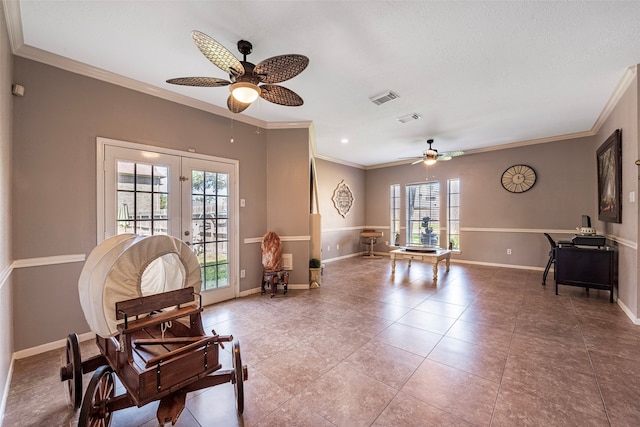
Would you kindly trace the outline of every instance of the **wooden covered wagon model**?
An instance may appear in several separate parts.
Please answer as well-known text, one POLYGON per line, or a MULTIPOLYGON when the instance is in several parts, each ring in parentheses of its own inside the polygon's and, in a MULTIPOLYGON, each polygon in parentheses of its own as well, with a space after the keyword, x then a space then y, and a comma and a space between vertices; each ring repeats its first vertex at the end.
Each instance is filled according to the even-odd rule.
POLYGON ((202 306, 200 296, 201 278, 198 260, 188 246, 178 239, 167 236, 140 236, 125 234, 107 239, 95 248, 88 257, 79 280, 80 301, 88 324, 95 333, 100 354, 82 361, 77 335, 73 333, 67 337, 66 364, 60 368, 60 381, 66 381, 73 410, 81 408, 78 426, 109 425, 114 411, 134 406, 141 407, 153 401, 160 401, 157 412, 159 425, 176 422, 185 405, 186 393, 229 382, 234 384, 238 414, 242 414, 244 405, 243 381, 247 379, 247 367, 242 365, 239 344, 231 335, 205 334, 201 319, 202 306), (219 347, 224 348, 224 342, 232 342, 232 368, 223 370, 219 358, 219 347), (82 399, 82 373, 94 372, 82 399), (115 374, 119 379, 127 392, 116 396, 115 374))

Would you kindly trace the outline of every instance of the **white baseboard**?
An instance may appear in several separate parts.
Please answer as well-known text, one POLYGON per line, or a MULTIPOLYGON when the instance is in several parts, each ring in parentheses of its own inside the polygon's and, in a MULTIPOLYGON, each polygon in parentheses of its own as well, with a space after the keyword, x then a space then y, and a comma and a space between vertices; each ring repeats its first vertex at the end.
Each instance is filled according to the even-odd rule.
MULTIPOLYGON (((43 353, 52 350, 66 347, 66 338, 63 339, 18 351, 13 354, 13 358, 17 359, 21 359, 43 353)), ((80 334, 78 336, 79 342, 95 339, 95 333, 91 332, 80 334)))
POLYGON ((6 408, 7 398, 8 400, 9 389, 11 382, 12 376, 15 357, 12 356, 8 373, 3 392, 2 400, 0 402, 0 427, 2 427, 6 408))
MULTIPOLYGON (((245 291, 240 292, 239 297, 244 297, 252 295, 261 292, 261 288, 260 287, 256 287, 245 291)), ((310 289, 308 283, 305 283, 301 284, 289 284, 287 289, 306 290, 310 289)))
MULTIPOLYGON (((451 259, 451 263, 478 265, 498 267, 505 268, 519 269, 539 271, 544 271, 544 267, 531 266, 523 265, 505 264, 497 263, 486 262, 463 260, 455 259, 451 259)), ((549 272, 553 272, 552 268, 549 272)))
POLYGON ((623 311, 635 325, 640 325, 640 319, 636 317, 635 316, 629 308, 618 298, 617 297, 616 301, 623 311))
MULTIPOLYGON (((364 252, 359 252, 342 256, 326 259, 322 259, 322 263, 329 263, 334 262, 340 260, 361 256, 367 252, 362 251, 364 252)), ((384 252, 374 252, 375 254, 385 256, 389 256, 388 253, 384 252)))

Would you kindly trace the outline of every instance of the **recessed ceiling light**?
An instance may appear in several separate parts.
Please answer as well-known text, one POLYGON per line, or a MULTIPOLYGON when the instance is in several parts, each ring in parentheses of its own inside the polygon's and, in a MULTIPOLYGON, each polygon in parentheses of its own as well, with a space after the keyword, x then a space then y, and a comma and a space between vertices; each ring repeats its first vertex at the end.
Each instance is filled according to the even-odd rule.
POLYGON ((350 141, 346 138, 342 138, 341 141, 341 143, 346 144, 350 141))

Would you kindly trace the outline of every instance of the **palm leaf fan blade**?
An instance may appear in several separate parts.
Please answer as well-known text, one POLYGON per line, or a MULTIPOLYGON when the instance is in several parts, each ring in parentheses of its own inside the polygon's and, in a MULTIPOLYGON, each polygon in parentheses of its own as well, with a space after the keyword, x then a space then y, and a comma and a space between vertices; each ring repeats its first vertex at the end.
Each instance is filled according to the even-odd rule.
POLYGON ((302 72, 308 66, 309 60, 306 56, 295 54, 289 54, 285 55, 281 55, 269 58, 257 64, 254 70, 254 75, 260 78, 261 82, 270 84, 283 82, 296 76, 302 72))
POLYGON ((278 85, 260 85, 261 90, 260 97, 268 101, 279 105, 288 106, 301 106, 304 102, 300 96, 291 90, 278 85))
POLYGON ((192 30, 192 37, 197 47, 207 59, 227 74, 239 76, 244 74, 245 72, 244 68, 240 61, 227 49, 211 37, 197 30, 192 30))
POLYGON ((230 82, 226 80, 217 78, 209 77, 183 77, 181 78, 175 78, 166 80, 167 83, 186 86, 203 87, 217 87, 226 86, 230 84, 230 82))

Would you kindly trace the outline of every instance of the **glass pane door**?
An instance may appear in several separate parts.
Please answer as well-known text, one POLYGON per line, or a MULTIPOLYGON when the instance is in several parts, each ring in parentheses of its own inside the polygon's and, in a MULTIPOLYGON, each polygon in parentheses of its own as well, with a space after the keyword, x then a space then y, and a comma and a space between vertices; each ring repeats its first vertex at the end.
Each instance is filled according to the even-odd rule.
POLYGON ((183 216, 183 239, 190 243, 200 262, 202 275, 203 300, 208 303, 234 297, 233 283, 235 283, 234 271, 231 267, 233 257, 231 235, 233 219, 231 198, 233 194, 233 185, 234 179, 233 168, 227 164, 197 159, 184 159, 183 160, 183 212, 190 212, 183 216))
POLYGON ((104 145, 104 221, 98 223, 104 230, 101 240, 117 234, 132 233, 144 235, 167 234, 181 239, 190 246, 198 258, 201 267, 203 304, 210 304, 235 297, 239 286, 236 276, 238 261, 235 226, 236 163, 192 158, 184 156, 134 149, 135 143, 126 146, 104 145))

